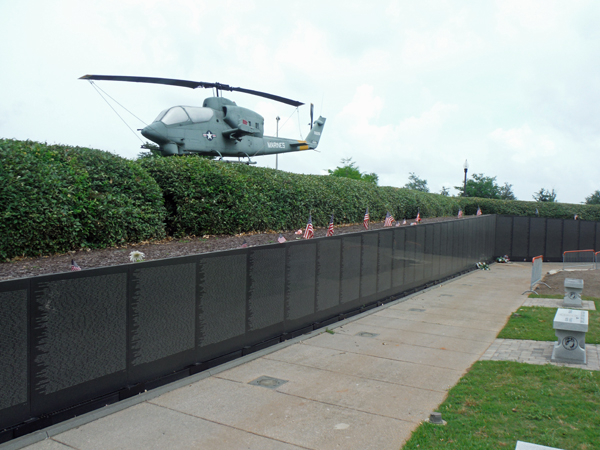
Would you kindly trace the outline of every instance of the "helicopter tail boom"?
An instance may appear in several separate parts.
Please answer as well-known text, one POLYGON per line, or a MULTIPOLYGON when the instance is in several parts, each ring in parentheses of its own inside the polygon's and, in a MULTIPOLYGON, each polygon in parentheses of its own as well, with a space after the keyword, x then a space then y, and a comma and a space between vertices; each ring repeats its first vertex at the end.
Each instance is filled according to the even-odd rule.
POLYGON ((306 138, 306 142, 310 149, 316 149, 318 145, 326 119, 324 117, 320 116, 314 123, 312 128, 306 138))

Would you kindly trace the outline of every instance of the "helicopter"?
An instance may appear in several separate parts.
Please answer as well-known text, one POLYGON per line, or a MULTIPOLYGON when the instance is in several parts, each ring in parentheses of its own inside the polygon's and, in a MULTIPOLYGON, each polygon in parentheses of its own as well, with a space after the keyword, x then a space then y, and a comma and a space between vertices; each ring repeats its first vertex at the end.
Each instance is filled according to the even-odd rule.
POLYGON ((204 100, 202 107, 192 106, 173 106, 162 111, 151 124, 140 130, 142 135, 157 144, 163 156, 198 154, 218 157, 222 160, 226 157, 248 158, 247 164, 256 164, 250 157, 316 149, 326 120, 322 115, 313 122, 313 104, 310 110, 310 131, 305 140, 297 140, 263 135, 264 118, 252 110, 238 106, 235 102, 218 95, 223 91, 236 91, 258 96, 298 107, 304 103, 267 93, 222 84, 163 78, 128 76, 96 75, 84 75, 79 79, 90 80, 104 80, 160 84, 191 88, 214 88, 217 95, 204 100))

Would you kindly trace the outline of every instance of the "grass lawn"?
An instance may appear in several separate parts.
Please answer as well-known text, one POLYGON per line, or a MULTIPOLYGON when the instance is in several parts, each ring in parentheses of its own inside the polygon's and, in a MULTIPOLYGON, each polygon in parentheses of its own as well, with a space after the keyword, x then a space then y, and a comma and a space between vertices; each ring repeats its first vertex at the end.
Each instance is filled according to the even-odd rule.
POLYGON ((454 449, 467 450, 504 448, 514 450, 517 440, 570 450, 589 450, 598 448, 600 441, 600 372, 546 365, 533 365, 504 361, 479 361, 474 364, 469 372, 450 390, 447 398, 438 410, 448 423, 444 426, 422 423, 403 447, 403 450, 426 449, 454 449))
MULTIPOLYGON (((507 324, 499 334, 497 338, 510 339, 519 339, 545 341, 556 341, 556 336, 553 327, 553 321, 557 308, 536 307, 522 307, 512 314, 507 324)), ((588 311, 589 326, 586 335, 585 342, 591 344, 600 344, 600 311, 598 311, 600 304, 600 300, 590 297, 583 296, 583 300, 594 300, 596 305, 597 311, 588 311)), ((564 298, 560 296, 546 296, 543 298, 564 298)))

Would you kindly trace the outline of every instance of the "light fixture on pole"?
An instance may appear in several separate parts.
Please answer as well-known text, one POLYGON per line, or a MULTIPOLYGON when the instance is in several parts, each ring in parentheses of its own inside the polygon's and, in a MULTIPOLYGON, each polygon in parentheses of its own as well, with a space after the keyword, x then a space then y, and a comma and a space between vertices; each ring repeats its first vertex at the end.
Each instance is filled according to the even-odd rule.
POLYGON ((463 196, 467 196, 466 190, 467 176, 468 166, 469 168, 468 162, 466 159, 463 166, 464 170, 464 183, 463 192, 463 196))
MULTIPOLYGON (((278 131, 280 118, 278 115, 276 118, 277 124, 276 133, 276 137, 278 137, 278 131)), ((276 154, 276 171, 278 168, 278 154, 276 154)))

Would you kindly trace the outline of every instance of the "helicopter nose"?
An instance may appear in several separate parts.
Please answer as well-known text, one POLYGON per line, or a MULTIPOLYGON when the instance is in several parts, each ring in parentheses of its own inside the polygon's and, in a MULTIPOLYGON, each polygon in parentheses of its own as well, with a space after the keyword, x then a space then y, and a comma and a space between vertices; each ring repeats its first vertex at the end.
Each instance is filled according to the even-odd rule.
POLYGON ((167 130, 166 125, 159 121, 151 124, 141 130, 141 134, 145 137, 154 142, 158 144, 165 144, 171 141, 167 137, 167 130))

